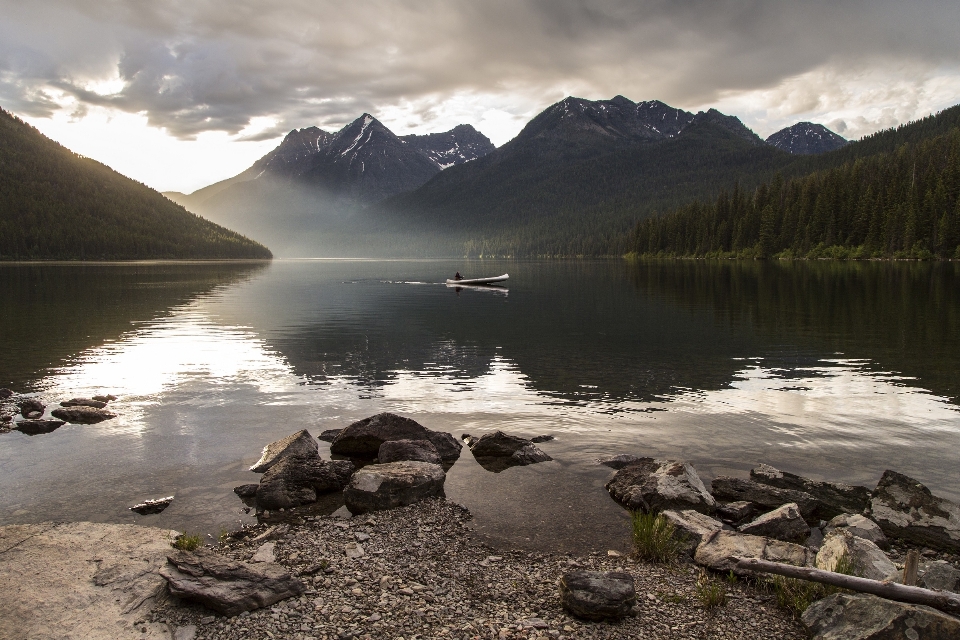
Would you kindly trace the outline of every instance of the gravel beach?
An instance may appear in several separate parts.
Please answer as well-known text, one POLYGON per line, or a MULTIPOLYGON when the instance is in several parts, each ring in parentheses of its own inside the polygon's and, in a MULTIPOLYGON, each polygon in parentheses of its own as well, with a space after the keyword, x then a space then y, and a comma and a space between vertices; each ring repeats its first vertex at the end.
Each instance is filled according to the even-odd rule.
POLYGON ((176 630, 176 638, 221 639, 284 639, 381 638, 410 640, 432 638, 675 638, 805 639, 803 626, 775 604, 772 595, 743 582, 726 584, 727 604, 708 610, 701 605, 696 590, 699 569, 692 564, 652 565, 600 550, 581 556, 496 549, 476 540, 469 529, 470 512, 445 499, 431 499, 412 506, 345 519, 334 516, 309 517, 301 524, 259 525, 228 537, 217 549, 228 557, 249 562, 257 554, 287 568, 309 587, 305 595, 229 619, 195 605, 169 600, 153 611, 149 621, 166 623, 176 630), (634 577, 638 596, 637 614, 615 623, 591 623, 574 618, 561 609, 557 583, 562 573, 574 569, 626 571, 634 577))

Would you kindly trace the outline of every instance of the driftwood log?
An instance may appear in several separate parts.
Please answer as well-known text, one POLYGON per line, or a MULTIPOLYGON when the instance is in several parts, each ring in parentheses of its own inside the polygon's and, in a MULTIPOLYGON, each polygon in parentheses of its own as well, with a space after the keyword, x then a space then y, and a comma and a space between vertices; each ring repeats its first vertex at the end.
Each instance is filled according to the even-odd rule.
POLYGON ((929 606, 954 615, 960 614, 960 595, 951 592, 935 590, 883 581, 879 581, 806 567, 802 567, 756 559, 747 559, 737 558, 737 569, 776 574, 799 579, 828 584, 854 591, 872 594, 895 601, 929 606))

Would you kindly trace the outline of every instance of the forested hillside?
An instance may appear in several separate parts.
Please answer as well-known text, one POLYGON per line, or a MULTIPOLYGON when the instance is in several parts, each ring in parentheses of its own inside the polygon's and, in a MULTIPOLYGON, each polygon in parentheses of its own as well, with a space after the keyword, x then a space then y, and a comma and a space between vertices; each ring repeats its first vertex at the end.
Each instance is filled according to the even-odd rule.
POLYGON ((837 151, 791 167, 796 172, 804 168, 820 169, 811 173, 784 178, 781 174, 749 190, 739 185, 721 192, 714 201, 689 204, 667 215, 638 222, 628 241, 631 252, 641 255, 724 257, 809 257, 858 258, 881 257, 906 258, 960 258, 960 107, 955 107, 935 116, 875 135, 837 151))
POLYGON ((71 152, 0 108, 0 260, 15 260, 216 259, 271 258, 271 252, 262 245, 193 214, 142 184, 125 177, 102 164, 71 152))

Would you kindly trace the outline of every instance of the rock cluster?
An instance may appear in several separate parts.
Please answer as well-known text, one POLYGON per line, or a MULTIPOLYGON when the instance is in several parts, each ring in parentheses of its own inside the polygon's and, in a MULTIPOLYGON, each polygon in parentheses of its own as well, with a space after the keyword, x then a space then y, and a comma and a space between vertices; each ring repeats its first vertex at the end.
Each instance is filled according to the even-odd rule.
POLYGON ((108 395, 91 398, 74 398, 62 401, 50 413, 56 419, 44 418, 48 408, 41 398, 34 396, 26 396, 16 393, 9 389, 0 389, 0 433, 16 430, 29 435, 35 435, 51 433, 66 423, 92 424, 116 417, 115 413, 105 408, 108 402, 115 400, 116 396, 108 395), (22 419, 16 420, 19 415, 22 419))

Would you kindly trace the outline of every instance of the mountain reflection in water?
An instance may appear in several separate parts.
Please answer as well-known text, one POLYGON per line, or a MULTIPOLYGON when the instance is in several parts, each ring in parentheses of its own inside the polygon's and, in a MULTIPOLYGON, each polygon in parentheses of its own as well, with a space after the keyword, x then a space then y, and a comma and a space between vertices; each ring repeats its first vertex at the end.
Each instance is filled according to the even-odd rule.
POLYGON ((0 266, 3 299, 16 300, 21 312, 0 316, 0 329, 16 343, 0 353, 1 385, 59 398, 113 391, 120 418, 93 426, 69 425, 44 436, 0 435, 0 522, 78 519, 145 523, 214 533, 248 520, 231 488, 257 479, 247 470, 266 443, 305 427, 315 434, 385 410, 413 417, 429 428, 477 435, 497 429, 521 436, 552 434, 557 439, 540 445, 555 461, 489 473, 466 450, 448 474, 447 495, 473 510, 478 532, 516 544, 552 548, 624 548, 626 517, 601 488, 611 473, 594 458, 621 453, 688 458, 706 479, 722 473, 742 474, 759 461, 812 476, 873 485, 887 467, 915 476, 943 495, 960 499, 960 484, 953 458, 960 439, 956 371, 960 369, 960 282, 957 265, 656 262, 277 261, 268 265, 204 265, 0 266), (439 283, 455 271, 474 274, 511 273, 509 296, 465 289, 459 293, 439 283), (137 517, 125 508, 143 499, 172 494, 178 496, 163 514, 137 517))

